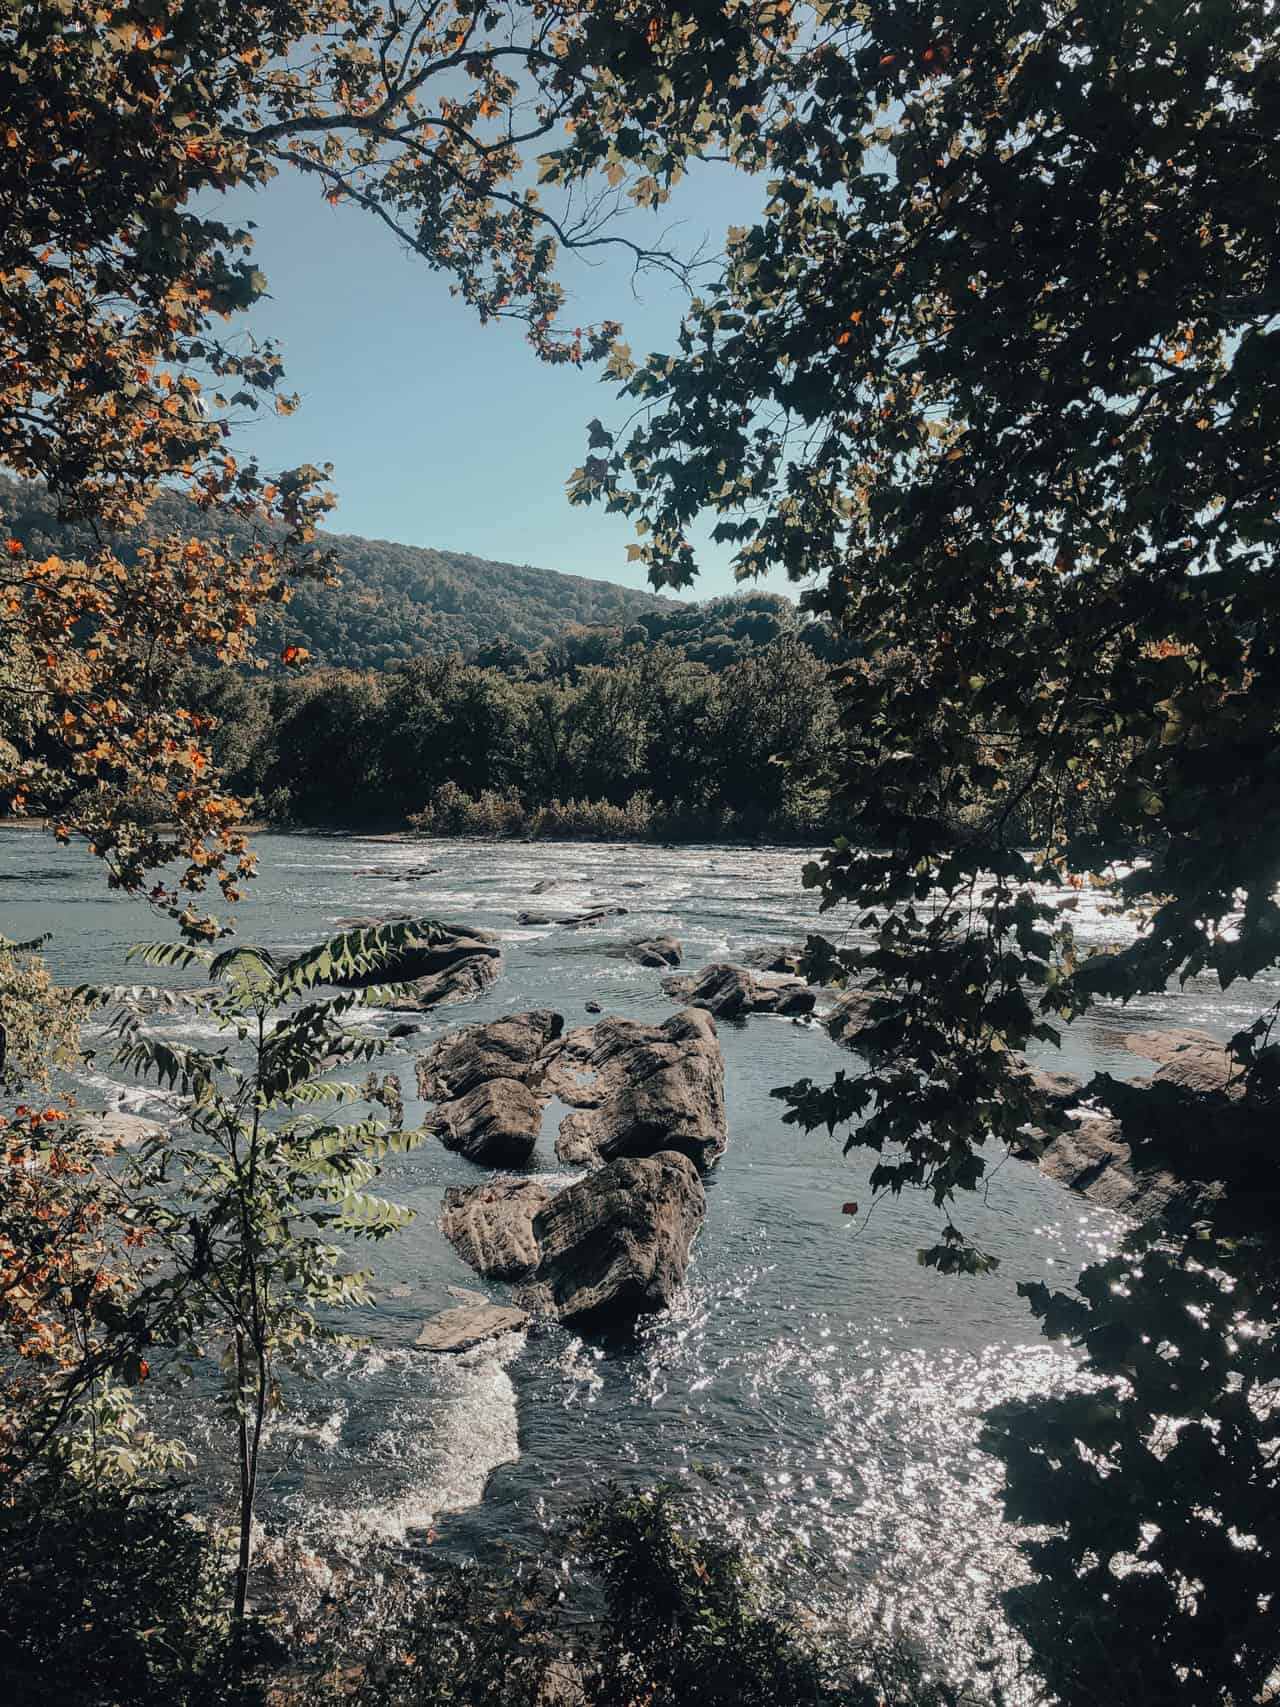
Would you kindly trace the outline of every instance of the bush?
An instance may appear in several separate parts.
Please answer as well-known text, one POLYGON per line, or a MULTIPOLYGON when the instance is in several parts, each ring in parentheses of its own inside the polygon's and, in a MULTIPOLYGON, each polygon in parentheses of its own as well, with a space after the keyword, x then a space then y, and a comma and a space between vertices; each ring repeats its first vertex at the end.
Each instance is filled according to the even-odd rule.
POLYGON ((226 1574, 206 1536, 168 1502, 122 1493, 48 1498, 49 1489, 0 1511, 0 1700, 12 1707, 244 1707, 261 1699, 260 1691, 233 1673, 225 1618, 226 1574))
MULTIPOLYGON (((564 1539, 563 1571, 554 1575, 446 1571, 403 1607, 398 1621, 369 1630, 361 1681, 349 1698, 357 1707, 742 1707, 959 1707, 952 1694, 922 1680, 918 1667, 903 1652, 835 1656, 801 1633, 787 1618, 764 1607, 751 1569, 738 1548, 690 1534, 679 1498, 672 1490, 624 1493, 614 1489, 584 1511, 564 1539)), ((351 1599, 343 1595, 344 1628, 351 1628, 351 1599)))
POLYGON ((429 804, 408 819, 410 826, 426 835, 503 837, 527 834, 528 815, 519 795, 512 790, 485 790, 475 797, 470 796, 454 781, 443 783, 429 804))

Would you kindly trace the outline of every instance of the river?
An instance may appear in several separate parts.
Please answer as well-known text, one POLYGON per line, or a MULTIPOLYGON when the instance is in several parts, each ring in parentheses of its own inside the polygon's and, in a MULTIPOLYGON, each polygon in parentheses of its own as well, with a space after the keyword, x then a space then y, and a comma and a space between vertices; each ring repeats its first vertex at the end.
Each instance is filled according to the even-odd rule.
MULTIPOLYGON (((346 1324, 368 1338, 362 1349, 325 1356, 311 1381, 295 1382, 272 1438, 265 1514, 323 1551, 356 1557, 372 1543, 474 1557, 504 1546, 536 1555, 551 1521, 607 1481, 684 1480, 708 1515, 736 1531, 789 1597, 822 1618, 901 1627, 956 1680, 981 1672, 1016 1686, 1020 1648, 999 1613, 999 1592, 1021 1573, 1014 1535, 1000 1519, 1000 1470, 975 1445, 983 1411, 994 1401, 1074 1381, 1072 1356, 1040 1341, 1015 1285, 1036 1278, 1063 1285, 1115 1240, 1118 1222, 1020 1163, 1007 1161, 962 1216, 967 1229, 1002 1261, 994 1278, 946 1281, 916 1264, 915 1249, 935 1238, 940 1217, 920 1201, 883 1202, 869 1218, 841 1214, 847 1199, 869 1202, 867 1161, 782 1124, 771 1087, 853 1065, 817 1028, 761 1016, 722 1027, 730 1146, 708 1181, 708 1213, 682 1297, 623 1346, 600 1347, 553 1325, 450 1359, 412 1349, 422 1318, 452 1303, 447 1287, 480 1285, 435 1227, 443 1187, 483 1176, 435 1142, 389 1163, 379 1189, 421 1212, 406 1231, 374 1251, 380 1305, 346 1324)), ((691 968, 801 936, 818 922, 816 900, 799 886, 806 855, 793 849, 390 842, 354 837, 266 834, 255 839, 262 871, 236 915, 240 938, 288 951, 330 935, 339 919, 407 912, 491 928, 504 939, 506 973, 479 1002, 436 1012, 384 1062, 401 1075, 413 1124, 413 1056, 445 1027, 532 1007, 554 1007, 579 1025, 588 999, 613 1013, 654 1020, 672 1011, 656 973, 602 952, 627 936, 675 933, 691 968), (629 910, 597 931, 516 925, 521 909, 576 911, 608 899, 629 910)), ((48 962, 64 983, 131 981, 123 957, 130 942, 166 934, 142 908, 108 892, 100 866, 30 830, 0 830, 0 930, 14 939, 49 931, 48 962)), ((1258 1012, 1265 992, 1239 997, 1199 982, 1178 996, 1098 1011, 1075 1028, 1056 1064, 1083 1075, 1101 1067, 1133 1077, 1151 1068, 1120 1045, 1123 1032, 1178 1022, 1228 1035, 1258 1012)), ((85 1103, 163 1116, 166 1104, 139 1086, 118 1087, 96 1061, 78 1086, 85 1103)), ((1100 940, 1118 929, 1085 894, 1076 934, 1100 940)), ((533 1170, 555 1175, 551 1123, 533 1170)), ((199 1023, 178 1013, 169 1030, 194 1039, 199 1023)))

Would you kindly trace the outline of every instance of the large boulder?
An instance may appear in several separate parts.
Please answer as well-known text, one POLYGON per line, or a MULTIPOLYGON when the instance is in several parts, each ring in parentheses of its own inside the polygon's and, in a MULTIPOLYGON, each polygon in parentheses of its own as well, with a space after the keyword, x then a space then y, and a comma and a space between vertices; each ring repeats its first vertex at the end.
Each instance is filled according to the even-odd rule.
POLYGON ((498 1177, 473 1187, 448 1187, 444 1195, 440 1227, 463 1259, 479 1274, 490 1279, 513 1280, 529 1275, 539 1264, 539 1249, 532 1230, 533 1218, 550 1202, 551 1194, 543 1184, 527 1177, 498 1177))
POLYGON ((529 1161, 541 1130, 543 1104, 541 1099, 518 1079, 502 1078, 482 1083, 463 1096, 440 1105, 427 1123, 447 1148, 461 1153, 472 1161, 498 1167, 517 1167, 529 1161))
POLYGON ((529 1319, 526 1312, 515 1307, 486 1303, 479 1305, 465 1305, 440 1312, 425 1323, 415 1342, 418 1347, 436 1352, 454 1353, 465 1351, 488 1340, 525 1327, 529 1319))
POLYGON ((532 1230, 541 1255, 529 1296, 562 1320, 582 1326, 620 1325, 668 1306, 687 1271, 691 1245, 705 1214, 705 1195, 697 1170, 686 1156, 666 1150, 648 1158, 621 1158, 560 1192, 535 1217, 532 1230))
POLYGON ((681 1151, 703 1168, 711 1164, 725 1149, 724 1064, 713 1018, 701 1009, 686 1009, 657 1027, 610 1016, 587 1034, 570 1033, 551 1082, 563 1100, 579 1106, 562 1122, 556 1146, 557 1157, 574 1166, 626 1156, 650 1156, 661 1150, 681 1151))
POLYGON ((1104 1207, 1143 1219, 1165 1213, 1187 1193, 1187 1186, 1166 1168, 1140 1164, 1124 1136, 1120 1121, 1101 1115, 1084 1113, 1068 1131, 1031 1148, 1030 1152, 1045 1174, 1104 1207))
POLYGON ((461 1096, 490 1080, 504 1078, 530 1083, 540 1077, 544 1050, 563 1033, 563 1016, 550 1010, 533 1010, 504 1017, 492 1022, 461 1027, 442 1037, 417 1063, 417 1079, 420 1098, 429 1102, 461 1096))
POLYGON ((439 1104, 429 1123, 445 1145, 480 1163, 514 1168, 528 1161, 539 1136, 546 1096, 540 1087, 545 1069, 544 1052, 561 1036, 563 1017, 549 1010, 533 1010, 484 1024, 460 1028, 440 1039, 418 1062, 417 1077, 420 1098, 439 1104))
POLYGON ((758 977, 743 967, 725 963, 713 963, 691 977, 670 978, 663 981, 664 992, 721 1018, 736 1019, 752 1014, 798 1015, 812 1012, 816 994, 800 978, 789 976, 758 977))

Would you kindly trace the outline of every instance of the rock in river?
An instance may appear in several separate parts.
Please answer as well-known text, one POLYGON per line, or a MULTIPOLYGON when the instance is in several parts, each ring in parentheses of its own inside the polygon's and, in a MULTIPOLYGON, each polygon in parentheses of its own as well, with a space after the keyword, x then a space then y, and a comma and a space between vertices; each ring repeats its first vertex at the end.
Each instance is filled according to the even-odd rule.
POLYGON ((692 977, 666 979, 662 982, 665 992, 720 1017, 734 1019, 753 1013, 792 1015, 811 1012, 816 994, 799 977, 785 976, 758 977, 745 968, 726 963, 712 963, 692 977))
POLYGON ((541 1256, 530 1292, 531 1299, 548 1307, 560 1320, 586 1326, 624 1323, 667 1307, 686 1274, 692 1242, 705 1215, 705 1195, 697 1170, 686 1156, 668 1150, 646 1158, 621 1158, 558 1193, 534 1219, 532 1231, 541 1256))
POLYGON ((764 944, 745 952, 742 957, 742 964, 754 970, 785 974, 798 975, 805 952, 805 944, 764 944))
POLYGON ((500 1078, 479 1085, 465 1095, 440 1105, 426 1123, 448 1149, 460 1152, 473 1161, 499 1167, 515 1167, 527 1162, 537 1143, 542 1121, 542 1100, 518 1079, 500 1078))
POLYGON ((450 1187, 445 1190, 440 1227, 459 1254, 478 1274, 491 1279, 518 1279, 531 1273, 538 1266, 539 1250, 532 1229, 533 1218, 552 1199, 549 1190, 538 1181, 525 1177, 500 1176, 472 1187, 450 1187))
POLYGON ((602 925, 609 916, 627 914, 628 908, 610 902, 577 914, 551 915, 530 911, 522 911, 516 914, 516 923, 520 925, 536 925, 555 924, 569 929, 592 928, 602 925))
POLYGON ((492 1022, 462 1027, 445 1035, 417 1062, 418 1093, 423 1100, 434 1101, 461 1096, 493 1078, 507 1078, 527 1082, 541 1075, 540 1058, 548 1044, 561 1036, 564 1018, 551 1010, 534 1010, 507 1016, 492 1022))
POLYGON ((676 937, 669 935, 659 937, 634 939, 608 951, 612 958, 626 958, 643 967, 674 967, 680 965, 682 957, 682 946, 676 937))
MULTIPOLYGON (((334 976, 333 985, 344 988, 364 988, 384 984, 412 984, 412 991, 386 1002, 387 1009, 399 1012, 415 1012, 477 996, 495 982, 502 969, 502 947, 495 934, 478 928, 440 925, 438 938, 411 941, 391 960, 370 973, 334 976)), ((352 920, 351 925, 369 925, 394 921, 352 920)))
POLYGON ((569 1034, 559 1060, 551 1068, 548 1081, 563 1100, 580 1106, 562 1122, 555 1152, 563 1162, 586 1165, 623 1156, 650 1156, 663 1149, 684 1152, 701 1167, 709 1166, 725 1149, 724 1064, 714 1021, 704 1010, 685 1009, 657 1027, 610 1016, 593 1028, 569 1034))
POLYGON ((841 997, 821 1022, 833 1040, 843 1047, 856 1051, 860 1033, 868 1023, 871 1005, 876 998, 875 992, 866 990, 849 990, 841 997))
POLYGON ((1152 1082, 1174 1084, 1199 1093, 1224 1093, 1237 1098, 1244 1090, 1243 1074, 1222 1041, 1206 1033, 1185 1029, 1126 1034, 1122 1040, 1129 1051, 1159 1063, 1152 1082))
POLYGON ((482 1305, 465 1305, 441 1312, 426 1322, 415 1342, 416 1346, 436 1352, 461 1352, 505 1333, 522 1329, 528 1324, 527 1312, 517 1308, 486 1303, 482 1305))
POLYGON ((417 1063, 417 1079, 420 1098, 439 1104, 428 1123, 448 1148, 459 1151, 474 1161, 503 1167, 517 1166, 529 1160, 540 1131, 545 1097, 541 1092, 545 1051, 562 1034, 563 1017, 549 1010, 535 1010, 483 1024, 464 1027, 441 1038, 417 1063))
POLYGON ((120 1112, 85 1112, 78 1115, 69 1129, 69 1135, 84 1137, 111 1150, 140 1144, 150 1139, 164 1136, 165 1129, 161 1123, 143 1117, 120 1112))

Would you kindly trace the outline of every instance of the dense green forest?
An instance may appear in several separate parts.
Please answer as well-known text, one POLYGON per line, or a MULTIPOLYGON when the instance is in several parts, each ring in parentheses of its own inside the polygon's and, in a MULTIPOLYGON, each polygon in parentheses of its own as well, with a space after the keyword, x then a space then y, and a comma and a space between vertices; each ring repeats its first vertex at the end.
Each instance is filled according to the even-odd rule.
POLYGON ((659 835, 758 834, 810 837, 827 823, 829 771, 839 745, 835 701, 826 666, 798 630, 783 629, 765 598, 722 602, 707 614, 707 625, 686 627, 690 645, 650 641, 647 628, 578 631, 533 654, 493 647, 472 663, 455 654, 422 656, 383 672, 317 671, 301 678, 194 671, 185 685, 189 703, 214 717, 214 755, 238 793, 255 798, 269 820, 305 824, 399 825, 415 815, 424 829, 441 833, 659 835))
MULTIPOLYGON (((318 664, 372 670, 408 660, 424 650, 469 652, 496 641, 533 649, 560 635, 570 625, 626 624, 654 614, 676 620, 682 607, 675 601, 606 581, 562 574, 553 570, 495 562, 476 556, 344 535, 320 535, 320 542, 333 547, 342 573, 336 582, 300 581, 294 585, 290 602, 262 626, 262 650, 269 654, 291 644, 306 648, 318 664)), ((84 547, 85 538, 59 520, 56 505, 42 486, 0 476, 0 518, 8 535, 22 542, 33 558, 84 547)), ((242 519, 222 512, 212 518, 177 493, 164 492, 154 501, 146 528, 126 537, 124 558, 149 534, 163 529, 205 539, 225 539, 243 547, 249 532, 242 519)))

